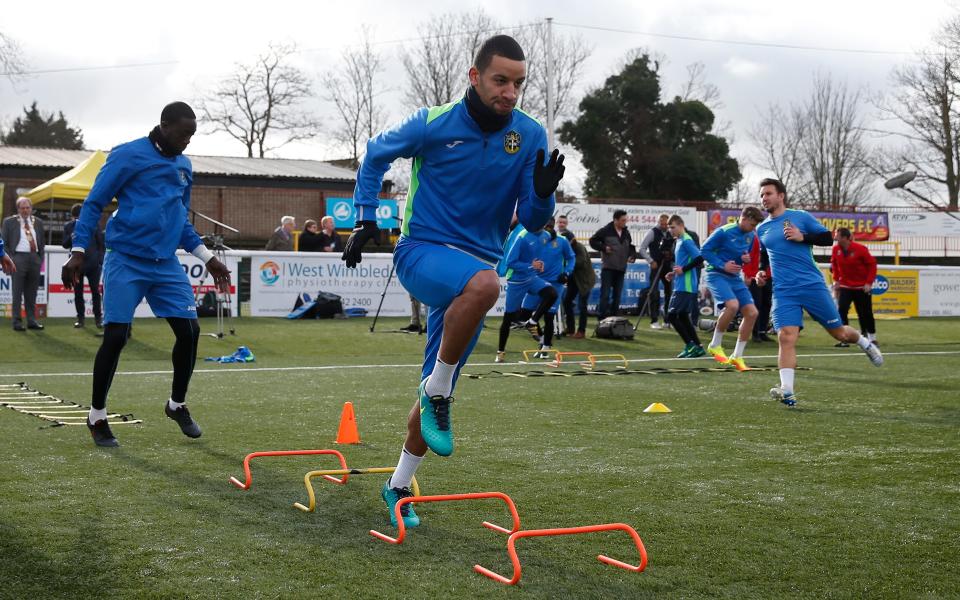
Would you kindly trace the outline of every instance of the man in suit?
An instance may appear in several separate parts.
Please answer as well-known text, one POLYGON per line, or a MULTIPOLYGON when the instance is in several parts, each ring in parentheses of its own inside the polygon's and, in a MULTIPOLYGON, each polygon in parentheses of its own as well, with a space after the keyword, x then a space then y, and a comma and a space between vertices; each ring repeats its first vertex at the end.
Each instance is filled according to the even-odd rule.
POLYGON ((16 204, 18 214, 7 218, 2 222, 2 235, 7 251, 11 256, 17 269, 12 278, 12 324, 15 331, 25 331, 21 318, 21 299, 26 310, 28 329, 43 330, 43 325, 37 322, 35 302, 39 285, 44 251, 44 226, 41 220, 32 215, 32 204, 29 198, 19 197, 16 204))
MULTIPOLYGON (((100 280, 105 251, 104 233, 97 227, 85 252, 84 270, 82 274, 88 281, 92 298, 92 310, 97 328, 102 330, 102 306, 100 288, 100 280)), ((71 209, 73 220, 64 227, 62 246, 68 250, 73 248, 73 236, 82 208, 82 203, 76 203, 71 209)), ((74 300, 77 317, 74 327, 79 329, 85 326, 85 305, 84 290, 82 282, 74 287, 74 300)))

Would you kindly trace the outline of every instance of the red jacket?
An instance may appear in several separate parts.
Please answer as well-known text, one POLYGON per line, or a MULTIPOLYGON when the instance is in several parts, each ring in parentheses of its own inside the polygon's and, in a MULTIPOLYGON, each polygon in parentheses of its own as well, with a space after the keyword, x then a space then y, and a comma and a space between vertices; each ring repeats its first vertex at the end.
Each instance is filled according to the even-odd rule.
POLYGON ((831 267, 833 279, 840 287, 851 288, 861 288, 865 285, 873 283, 877 273, 877 261, 870 253, 866 246, 852 241, 845 252, 838 243, 832 248, 831 267))
MULTIPOLYGON (((760 266, 760 249, 759 238, 755 237, 750 250, 750 255, 751 259, 749 263, 745 263, 742 267, 742 271, 744 278, 748 280, 756 277, 760 266)), ((769 267, 765 271, 768 281, 771 275, 769 267)))

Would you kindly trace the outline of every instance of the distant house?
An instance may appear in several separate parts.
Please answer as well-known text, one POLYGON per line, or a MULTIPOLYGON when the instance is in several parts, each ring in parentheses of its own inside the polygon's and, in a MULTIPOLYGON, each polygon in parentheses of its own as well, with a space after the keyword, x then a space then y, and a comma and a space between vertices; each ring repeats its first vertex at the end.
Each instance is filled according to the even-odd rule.
MULTIPOLYGON (((331 197, 348 198, 352 196, 357 171, 320 161, 288 159, 200 156, 188 154, 194 168, 194 183, 191 204, 193 209, 238 229, 242 233, 225 236, 229 245, 239 247, 261 247, 284 215, 294 215, 300 227, 305 219, 317 220, 325 214, 326 199, 331 197)), ((91 151, 8 146, 0 146, 0 192, 4 217, 14 213, 16 196, 74 167, 90 155, 91 151)), ((208 225, 197 220, 197 228, 202 234, 211 231, 208 225)), ((382 193, 389 194, 393 182, 384 181, 382 193)), ((43 215, 43 208, 38 206, 38 214, 43 215)))

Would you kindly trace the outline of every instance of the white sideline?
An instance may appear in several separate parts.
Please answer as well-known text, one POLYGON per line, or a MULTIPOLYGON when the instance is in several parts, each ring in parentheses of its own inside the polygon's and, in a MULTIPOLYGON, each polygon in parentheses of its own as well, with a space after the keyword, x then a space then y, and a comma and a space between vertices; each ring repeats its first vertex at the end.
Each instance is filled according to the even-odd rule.
MULTIPOLYGON (((410 364, 333 365, 284 367, 244 367, 212 369, 196 369, 193 374, 228 374, 259 372, 308 371, 348 369, 371 369, 416 368, 422 367, 421 363, 410 364)), ((45 373, 0 374, 0 378, 56 377, 61 376, 92 376, 92 372, 54 372, 45 373)), ((696 359, 656 358, 627 359, 627 363, 682 362, 689 365, 693 360, 713 361, 712 357, 707 356, 696 359)), ((884 353, 884 357, 895 356, 938 355, 960 355, 960 351, 908 351, 906 352, 892 352, 884 353)), ((799 354, 797 358, 813 358, 828 357, 832 358, 861 357, 861 352, 836 352, 834 353, 799 354)), ((115 375, 158 375, 171 374, 173 370, 156 370, 152 371, 132 371, 128 372, 118 371, 115 375)), ((468 367, 493 367, 516 366, 520 362, 506 363, 483 362, 485 363, 469 363, 468 367)), ((747 356, 746 360, 765 359, 776 359, 777 355, 755 355, 747 356)), ((622 363, 622 360, 600 360, 596 363, 622 363)), ((535 365, 541 363, 526 363, 535 365)))

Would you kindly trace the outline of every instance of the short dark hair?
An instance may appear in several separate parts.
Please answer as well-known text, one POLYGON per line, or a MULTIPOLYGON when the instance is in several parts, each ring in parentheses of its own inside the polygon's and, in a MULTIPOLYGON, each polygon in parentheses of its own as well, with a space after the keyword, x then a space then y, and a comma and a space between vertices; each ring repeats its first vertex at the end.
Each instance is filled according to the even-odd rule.
POLYGON ((474 61, 474 65, 479 71, 483 72, 490 64, 494 56, 501 56, 508 59, 518 61, 525 61, 525 56, 523 50, 517 41, 512 37, 505 35, 496 35, 484 41, 477 52, 474 61))
POLYGON ((568 216, 566 214, 562 214, 557 217, 558 218, 563 218, 568 219, 568 216))
POLYGON ((840 237, 852 239, 852 234, 851 232, 848 228, 842 227, 837 230, 838 237, 839 236, 840 237))
POLYGON ((681 216, 675 214, 671 216, 670 215, 668 222, 668 224, 673 223, 677 223, 684 226, 684 222, 681 216))
POLYGON ((192 108, 184 102, 180 101, 175 101, 165 106, 162 111, 160 119, 161 123, 172 124, 183 118, 196 120, 196 116, 192 108))
POLYGON ((72 206, 70 212, 72 217, 77 218, 78 218, 81 212, 82 208, 82 203, 77 203, 73 205, 72 206))
POLYGON ((754 206, 748 206, 743 209, 741 213, 741 217, 747 218, 753 221, 758 224, 764 220, 762 211, 758 208, 754 206))
POLYGON ((773 178, 764 178, 759 185, 759 189, 761 189, 765 186, 772 185, 776 188, 777 192, 784 195, 784 202, 788 201, 787 200, 787 191, 785 185, 779 179, 773 178))
POLYGON ((613 213, 613 220, 616 220, 628 214, 626 211, 622 209, 616 209, 613 213))

